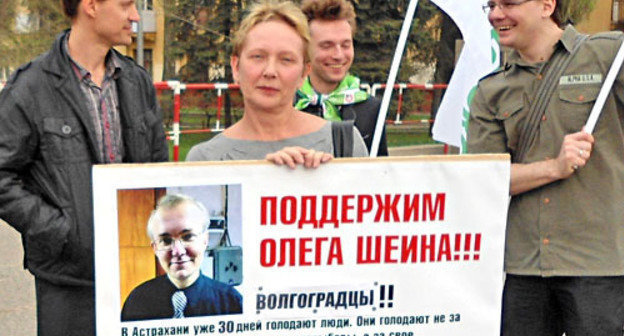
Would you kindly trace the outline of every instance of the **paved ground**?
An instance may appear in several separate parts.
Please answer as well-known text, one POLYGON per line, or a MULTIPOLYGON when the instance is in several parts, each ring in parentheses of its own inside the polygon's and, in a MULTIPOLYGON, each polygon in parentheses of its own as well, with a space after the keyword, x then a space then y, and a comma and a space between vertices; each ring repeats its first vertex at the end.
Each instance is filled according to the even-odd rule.
POLYGON ((0 335, 15 336, 32 336, 36 335, 35 302, 34 281, 32 275, 22 268, 22 261, 23 255, 20 237, 18 233, 4 222, 0 219, 0 335))

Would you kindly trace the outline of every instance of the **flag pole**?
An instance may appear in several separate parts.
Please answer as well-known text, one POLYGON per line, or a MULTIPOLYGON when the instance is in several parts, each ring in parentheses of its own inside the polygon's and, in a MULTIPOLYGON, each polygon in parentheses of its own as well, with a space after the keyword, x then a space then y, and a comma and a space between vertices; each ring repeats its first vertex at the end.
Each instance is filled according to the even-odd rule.
POLYGON ((591 110, 590 115, 584 129, 588 134, 592 134, 598 119, 602 112, 607 97, 610 92, 613 85, 616 77, 621 67, 624 60, 624 41, 623 41, 605 79, 605 81, 601 89, 594 105, 591 110))
POLYGON ((418 4, 418 0, 410 0, 397 45, 391 67, 386 84, 380 110, 379 112, 371 147, 370 153, 370 157, 376 157, 378 152, 382 132, 389 106, 390 100, 403 53, 416 9, 418 4))

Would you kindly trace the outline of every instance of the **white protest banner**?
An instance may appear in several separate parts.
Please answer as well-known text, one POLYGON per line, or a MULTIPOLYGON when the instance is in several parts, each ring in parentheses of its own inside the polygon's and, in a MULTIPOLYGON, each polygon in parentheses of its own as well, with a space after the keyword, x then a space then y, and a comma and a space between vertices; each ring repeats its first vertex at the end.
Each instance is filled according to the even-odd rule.
POLYGON ((503 279, 503 256, 510 167, 508 155, 467 155, 463 156, 426 156, 409 158, 357 159, 337 160, 314 170, 300 168, 292 170, 258 161, 172 164, 108 165, 94 167, 97 330, 98 335, 329 335, 345 334, 361 336, 386 335, 435 335, 498 336, 503 279), (209 231, 222 241, 224 226, 228 232, 227 244, 232 248, 242 248, 242 259, 226 259, 226 268, 214 252, 203 261, 202 272, 209 277, 232 280, 243 297, 242 314, 190 317, 182 319, 163 318, 121 322, 120 314, 128 291, 155 276, 155 258, 148 244, 133 244, 145 239, 145 224, 157 197, 166 193, 184 193, 200 201, 214 214, 209 231), (143 269, 148 270, 146 279, 136 279, 143 269))
POLYGON ((465 43, 443 99, 436 115, 435 121, 432 129, 433 139, 461 148, 465 148, 467 124, 470 111, 470 104, 479 79, 497 68, 500 63, 498 39, 497 34, 488 22, 487 15, 483 12, 482 7, 486 2, 482 0, 431 0, 450 16, 461 31, 465 43))

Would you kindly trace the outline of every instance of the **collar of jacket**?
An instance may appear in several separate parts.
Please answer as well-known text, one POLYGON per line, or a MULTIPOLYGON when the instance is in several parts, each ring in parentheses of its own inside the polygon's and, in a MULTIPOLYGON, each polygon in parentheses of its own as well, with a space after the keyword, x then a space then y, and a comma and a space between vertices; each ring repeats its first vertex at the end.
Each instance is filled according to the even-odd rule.
MULTIPOLYGON (((62 99, 70 106, 75 115, 86 131, 89 146, 94 162, 100 163, 97 158, 99 157, 96 137, 92 119, 86 108, 78 80, 71 67, 70 60, 63 47, 63 41, 70 30, 68 29, 58 35, 54 42, 50 51, 42 57, 44 57, 42 67, 44 72, 50 74, 52 84, 59 94, 57 99, 62 99)), ((140 87, 137 76, 132 75, 131 66, 124 56, 113 49, 110 50, 118 56, 120 69, 119 74, 115 81, 118 89, 120 114, 122 125, 122 133, 125 133, 125 128, 131 128, 140 127, 140 123, 135 116, 130 113, 133 99, 140 99, 140 87), (132 99, 124 99, 124 97, 129 97, 132 99)))
MULTIPOLYGON (((577 38, 580 33, 575 29, 573 25, 567 25, 564 30, 562 35, 559 41, 558 40, 554 47, 556 51, 559 48, 564 48, 567 52, 571 52, 574 48, 577 38)), ((523 60, 520 55, 516 50, 512 50, 508 55, 506 62, 504 66, 505 70, 509 70, 515 66, 528 67, 537 66, 534 64, 530 64, 523 60)))

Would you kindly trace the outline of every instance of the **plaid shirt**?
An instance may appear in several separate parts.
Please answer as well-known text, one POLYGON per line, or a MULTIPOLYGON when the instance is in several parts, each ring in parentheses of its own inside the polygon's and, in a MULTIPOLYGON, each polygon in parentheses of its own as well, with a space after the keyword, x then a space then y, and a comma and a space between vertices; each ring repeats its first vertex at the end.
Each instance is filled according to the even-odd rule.
POLYGON ((85 69, 72 59, 69 53, 68 43, 69 33, 64 42, 65 51, 68 56, 73 69, 79 81, 81 90, 85 97, 84 101, 92 120, 98 144, 99 161, 107 163, 117 163, 122 162, 123 154, 123 149, 119 107, 117 88, 115 84, 115 79, 117 79, 121 70, 117 56, 110 51, 106 57, 105 64, 105 75, 100 87, 92 81, 91 73, 85 69))

